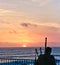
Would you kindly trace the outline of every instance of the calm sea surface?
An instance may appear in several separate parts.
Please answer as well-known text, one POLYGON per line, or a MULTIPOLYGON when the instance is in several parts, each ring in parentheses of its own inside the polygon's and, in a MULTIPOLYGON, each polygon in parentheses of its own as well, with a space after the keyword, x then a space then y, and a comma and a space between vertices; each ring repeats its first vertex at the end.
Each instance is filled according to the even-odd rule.
MULTIPOLYGON (((34 59, 35 57, 36 52, 35 54, 35 48, 33 47, 34 48, 31 47, 29 48, 0 48, 0 58, 21 58, 25 59, 26 58, 30 59, 34 59)), ((60 53, 60 47, 53 47, 52 50, 52 54, 54 55, 59 55, 54 57, 57 59, 60 59, 60 55, 59 57, 60 53)), ((39 55, 40 53, 40 52, 39 48, 36 47, 38 52, 39 55)), ((42 48, 42 52, 44 53, 44 48, 42 48)))

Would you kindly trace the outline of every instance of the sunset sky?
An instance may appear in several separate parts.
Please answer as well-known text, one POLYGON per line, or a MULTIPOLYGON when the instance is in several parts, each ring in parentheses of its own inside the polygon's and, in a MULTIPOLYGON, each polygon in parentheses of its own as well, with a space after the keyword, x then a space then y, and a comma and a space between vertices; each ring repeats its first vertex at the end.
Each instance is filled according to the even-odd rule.
POLYGON ((46 36, 48 39, 48 46, 60 46, 60 0, 0 0, 0 47, 33 47, 40 46, 44 46, 44 40, 46 36))

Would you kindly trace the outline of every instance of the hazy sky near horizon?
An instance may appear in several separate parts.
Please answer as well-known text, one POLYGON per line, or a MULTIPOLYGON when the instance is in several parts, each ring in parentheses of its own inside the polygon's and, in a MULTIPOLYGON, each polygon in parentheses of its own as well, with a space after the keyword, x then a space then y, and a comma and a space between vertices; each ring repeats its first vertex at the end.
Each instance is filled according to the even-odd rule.
POLYGON ((10 47, 8 46, 17 46, 15 45, 20 46, 29 46, 27 47, 32 46, 42 46, 45 44, 41 43, 39 42, 44 42, 44 39, 47 35, 48 39, 48 42, 53 42, 56 44, 51 44, 51 43, 47 45, 54 46, 60 46, 59 42, 60 44, 60 0, 0 0, 0 42, 9 42, 7 43, 1 43, 0 47, 6 46, 10 47))

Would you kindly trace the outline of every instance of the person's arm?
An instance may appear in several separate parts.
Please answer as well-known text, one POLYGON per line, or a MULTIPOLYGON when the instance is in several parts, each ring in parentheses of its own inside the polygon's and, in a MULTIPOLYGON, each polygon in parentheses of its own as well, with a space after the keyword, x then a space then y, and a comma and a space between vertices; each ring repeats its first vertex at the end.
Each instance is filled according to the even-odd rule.
POLYGON ((52 58, 52 62, 53 64, 51 65, 56 65, 55 59, 53 55, 52 58))

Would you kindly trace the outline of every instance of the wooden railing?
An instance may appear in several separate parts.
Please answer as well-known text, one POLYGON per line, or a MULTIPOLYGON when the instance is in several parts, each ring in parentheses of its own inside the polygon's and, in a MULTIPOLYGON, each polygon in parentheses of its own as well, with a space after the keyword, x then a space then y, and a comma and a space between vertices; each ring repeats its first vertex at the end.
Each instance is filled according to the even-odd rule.
MULTIPOLYGON (((0 59, 0 65, 34 65, 34 62, 36 62, 32 59, 0 59)), ((60 65, 60 60, 56 60, 56 64, 59 65, 60 65)))
MULTIPOLYGON (((0 58, 0 65, 34 65, 35 60, 33 59, 19 59, 7 58, 0 58)), ((56 59, 56 65, 60 65, 60 59, 56 59)))

